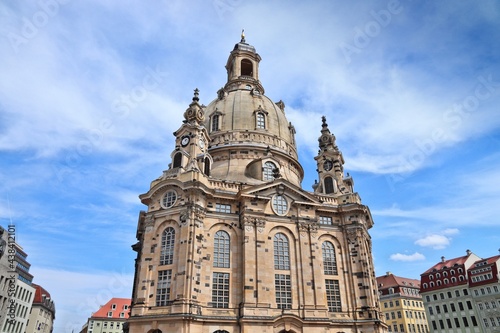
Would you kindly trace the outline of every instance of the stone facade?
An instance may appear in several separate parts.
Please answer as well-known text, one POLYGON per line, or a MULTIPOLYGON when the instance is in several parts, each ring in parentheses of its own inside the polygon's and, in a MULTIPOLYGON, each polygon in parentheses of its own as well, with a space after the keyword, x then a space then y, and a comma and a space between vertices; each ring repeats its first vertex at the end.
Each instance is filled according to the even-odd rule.
POLYGON ((217 98, 207 106, 199 104, 198 90, 184 115, 185 121, 174 134, 176 143, 169 169, 151 183, 150 190, 139 197, 148 209, 140 213, 137 230, 138 243, 132 247, 137 253, 131 312, 126 328, 130 333, 143 332, 237 333, 320 332, 384 332, 386 327, 380 318, 379 302, 368 230, 374 225, 370 212, 353 189, 353 179, 343 173, 343 158, 323 117, 317 160, 319 181, 315 184, 313 193, 300 188, 304 172, 299 163, 293 125, 286 120, 284 102, 273 102, 264 95, 264 89, 258 78, 260 57, 242 35, 242 41, 236 44, 227 61, 228 82, 217 93, 217 98))

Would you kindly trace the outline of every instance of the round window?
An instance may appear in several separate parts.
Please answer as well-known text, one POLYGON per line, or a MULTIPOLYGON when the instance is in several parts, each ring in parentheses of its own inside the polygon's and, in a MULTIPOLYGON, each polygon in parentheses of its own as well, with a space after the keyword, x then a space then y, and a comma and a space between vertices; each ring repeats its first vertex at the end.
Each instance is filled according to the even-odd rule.
POLYGON ((275 213, 279 215, 284 215, 287 213, 288 209, 288 203, 286 199, 283 195, 275 195, 272 200, 272 206, 275 213))
POLYGON ((177 195, 175 191, 171 190, 167 192, 163 198, 162 203, 164 207, 164 208, 168 208, 172 207, 175 203, 177 198, 177 195))

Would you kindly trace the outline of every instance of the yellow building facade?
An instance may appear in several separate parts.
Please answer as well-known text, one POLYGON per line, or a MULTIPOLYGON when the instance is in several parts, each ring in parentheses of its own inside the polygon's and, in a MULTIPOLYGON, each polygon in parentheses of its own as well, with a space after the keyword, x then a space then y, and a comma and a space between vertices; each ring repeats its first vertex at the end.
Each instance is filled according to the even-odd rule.
POLYGON ((381 307, 382 313, 382 317, 388 327, 388 332, 428 333, 429 329, 425 313, 425 307, 421 295, 419 294, 420 284, 420 280, 406 278, 393 275, 389 271, 386 275, 377 277, 377 282, 379 290, 381 307))
POLYGON ((139 214, 136 243, 133 247, 137 254, 131 311, 125 330, 131 333, 187 332, 192 333, 262 333, 385 332, 385 326, 381 320, 369 230, 373 225, 372 215, 353 188, 353 178, 344 175, 344 160, 325 119, 318 123, 319 151, 316 157, 318 179, 311 193, 300 186, 305 173, 299 162, 294 127, 285 116, 285 103, 269 100, 259 79, 260 55, 243 39, 234 46, 226 64, 227 82, 208 106, 200 104, 198 90, 184 114, 184 121, 175 133, 175 146, 169 167, 140 198, 147 209, 139 214))

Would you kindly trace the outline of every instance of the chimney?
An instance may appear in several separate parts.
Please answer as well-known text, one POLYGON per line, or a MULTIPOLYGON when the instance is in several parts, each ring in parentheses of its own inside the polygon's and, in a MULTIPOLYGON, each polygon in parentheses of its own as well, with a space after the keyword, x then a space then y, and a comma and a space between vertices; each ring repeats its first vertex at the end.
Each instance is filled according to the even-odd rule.
POLYGON ((441 258, 441 262, 444 263, 445 262, 445 258, 443 255, 441 258))
POLYGON ((467 256, 470 256, 472 252, 468 249, 466 250, 467 256))
POLYGON ((386 274, 386 276, 389 276, 393 274, 389 271, 387 271, 386 274))

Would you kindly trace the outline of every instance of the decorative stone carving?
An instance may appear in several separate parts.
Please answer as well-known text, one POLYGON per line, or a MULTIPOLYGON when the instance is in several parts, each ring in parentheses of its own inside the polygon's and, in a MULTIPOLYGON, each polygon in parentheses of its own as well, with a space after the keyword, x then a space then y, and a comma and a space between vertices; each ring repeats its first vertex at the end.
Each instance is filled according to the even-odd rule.
POLYGON ((351 244, 356 244, 358 240, 357 237, 357 233, 355 229, 348 229, 346 233, 347 235, 348 242, 351 244))
POLYGON ((184 211, 180 213, 179 221, 181 225, 186 225, 188 217, 188 212, 189 211, 185 210, 184 211))

